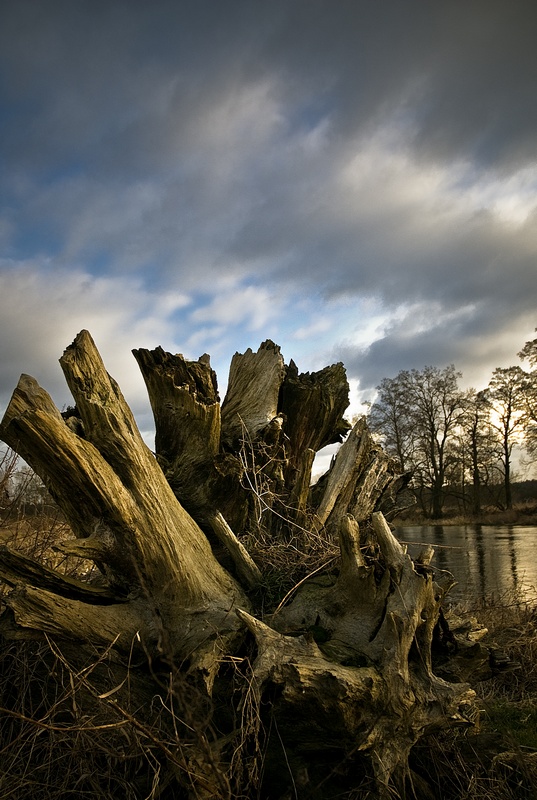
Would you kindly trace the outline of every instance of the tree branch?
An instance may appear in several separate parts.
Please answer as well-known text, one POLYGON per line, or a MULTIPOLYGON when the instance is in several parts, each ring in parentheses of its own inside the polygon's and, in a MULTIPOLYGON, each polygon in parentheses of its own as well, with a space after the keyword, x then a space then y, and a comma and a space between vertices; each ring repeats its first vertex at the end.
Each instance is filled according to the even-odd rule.
POLYGON ((34 587, 52 592, 62 597, 98 605, 107 605, 121 602, 125 599, 103 587, 95 586, 61 574, 49 568, 20 553, 16 553, 6 545, 0 545, 0 579, 12 586, 22 583, 27 583, 34 587))

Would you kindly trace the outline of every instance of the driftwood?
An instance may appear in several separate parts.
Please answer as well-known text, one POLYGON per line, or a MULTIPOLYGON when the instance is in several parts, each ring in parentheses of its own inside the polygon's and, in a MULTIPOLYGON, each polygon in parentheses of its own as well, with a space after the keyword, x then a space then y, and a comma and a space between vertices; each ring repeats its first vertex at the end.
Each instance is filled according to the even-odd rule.
MULTIPOLYGON (((0 623, 5 637, 48 635, 86 647, 104 646, 154 662, 163 660, 189 675, 215 703, 208 724, 218 731, 210 762, 182 787, 186 797, 232 798, 230 773, 246 737, 230 721, 228 706, 239 703, 222 677, 225 659, 239 661, 253 648, 248 686, 257 699, 258 733, 264 743, 255 757, 264 761, 252 797, 332 796, 342 779, 359 781, 356 771, 371 769, 379 797, 405 789, 410 749, 426 732, 464 722, 473 694, 465 684, 450 684, 434 676, 430 649, 443 598, 452 583, 451 576, 434 577, 432 570, 414 565, 392 533, 385 517, 401 501, 407 480, 373 440, 363 419, 352 427, 342 418, 348 403, 348 385, 342 364, 301 376, 293 362, 286 367, 278 347, 269 341, 233 359, 227 395, 220 407, 216 378, 207 355, 194 362, 160 349, 133 351, 147 386, 156 426, 155 454, 147 448, 116 382, 108 375, 89 333, 82 331, 59 361, 76 404, 76 417, 65 420, 35 379, 22 375, 0 426, 0 436, 38 472, 72 528, 74 539, 62 545, 63 552, 95 561, 103 577, 99 586, 68 579, 4 547, 0 553, 0 576, 11 588, 0 623), (302 579, 296 588, 268 601, 267 567, 247 545, 261 535, 276 548, 294 542, 295 531, 339 545, 339 568, 302 579), (310 487, 315 452, 346 437, 326 476, 310 487)), ((191 763, 205 764, 204 755, 192 743, 191 763)))

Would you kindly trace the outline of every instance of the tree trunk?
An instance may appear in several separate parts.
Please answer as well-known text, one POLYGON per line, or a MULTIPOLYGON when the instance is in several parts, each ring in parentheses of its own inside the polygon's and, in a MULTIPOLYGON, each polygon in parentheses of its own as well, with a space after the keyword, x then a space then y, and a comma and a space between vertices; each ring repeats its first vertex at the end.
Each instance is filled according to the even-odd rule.
POLYGON ((505 506, 507 510, 512 509, 512 498, 511 475, 511 450, 507 435, 505 435, 503 444, 504 456, 503 460, 504 462, 504 479, 505 501, 505 506))
POLYGON ((436 479, 432 486, 431 493, 431 515, 433 519, 440 519, 443 515, 444 488, 442 483, 441 485, 436 479))
POLYGON ((477 438, 477 420, 475 424, 472 428, 471 433, 472 474, 472 513, 477 516, 481 514, 481 476, 477 438))
MULTIPOLYGON (((472 693, 465 684, 452 685, 434 677, 431 640, 452 576, 413 564, 384 519, 404 502, 407 479, 375 443, 362 419, 352 428, 326 475, 310 488, 314 453, 327 444, 342 440, 351 426, 342 417, 348 402, 348 385, 342 364, 301 376, 293 362, 286 368, 278 347, 269 341, 233 359, 227 395, 220 409, 216 379, 206 355, 194 363, 161 350, 134 350, 148 389, 156 425, 156 454, 146 447, 116 382, 108 375, 89 333, 82 331, 60 360, 79 415, 65 420, 33 378, 22 376, 1 424, 0 436, 39 473, 71 526, 75 539, 62 545, 63 553, 94 561, 103 576, 98 584, 68 578, 4 547, 0 555, 0 576, 11 588, 0 624, 5 637, 47 636, 65 643, 79 642, 81 653, 103 648, 115 654, 127 681, 133 657, 145 672, 135 678, 143 687, 133 726, 151 715, 162 665, 186 686, 183 719, 170 712, 167 744, 161 746, 160 790, 163 797, 231 798, 241 795, 271 798, 333 796, 345 784, 349 790, 370 772, 379 797, 404 792, 410 749, 426 732, 464 722, 472 693)), ((118 686, 97 695, 104 700, 117 691, 118 686)))

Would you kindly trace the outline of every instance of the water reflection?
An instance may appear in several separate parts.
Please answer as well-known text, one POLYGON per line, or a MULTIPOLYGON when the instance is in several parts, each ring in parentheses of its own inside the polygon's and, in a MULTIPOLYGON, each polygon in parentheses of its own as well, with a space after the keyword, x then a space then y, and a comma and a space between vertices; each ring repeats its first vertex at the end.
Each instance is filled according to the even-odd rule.
POLYGON ((480 523, 475 526, 475 535, 477 558, 477 570, 479 578, 479 592, 480 596, 485 596, 487 593, 486 566, 485 559, 485 549, 483 539, 483 527, 480 523))
POLYGON ((515 589, 519 589, 519 583, 517 565, 517 560, 515 543, 515 539, 513 533, 513 528, 510 528, 508 533, 509 549, 511 571, 513 578, 513 584, 515 589))
POLYGON ((432 544, 435 549, 434 566, 452 572, 458 583, 449 593, 454 600, 482 598, 516 591, 528 600, 537 600, 537 526, 522 526, 504 525, 500 526, 478 525, 450 526, 432 525, 398 527, 395 532, 399 539, 409 544, 408 550, 412 556, 416 555, 424 544, 432 544))

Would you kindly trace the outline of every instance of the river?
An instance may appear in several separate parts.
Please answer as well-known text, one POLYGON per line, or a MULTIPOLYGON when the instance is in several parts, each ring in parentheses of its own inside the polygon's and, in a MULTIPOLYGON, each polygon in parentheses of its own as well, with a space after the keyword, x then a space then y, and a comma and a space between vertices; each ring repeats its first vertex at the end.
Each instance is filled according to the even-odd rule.
POLYGON ((421 550, 420 543, 430 543, 436 549, 432 565, 450 571, 459 583, 448 594, 454 601, 506 597, 516 594, 518 598, 537 602, 537 526, 507 525, 484 525, 469 524, 458 526, 400 526, 394 532, 400 541, 408 543, 408 551, 413 557, 421 550))

